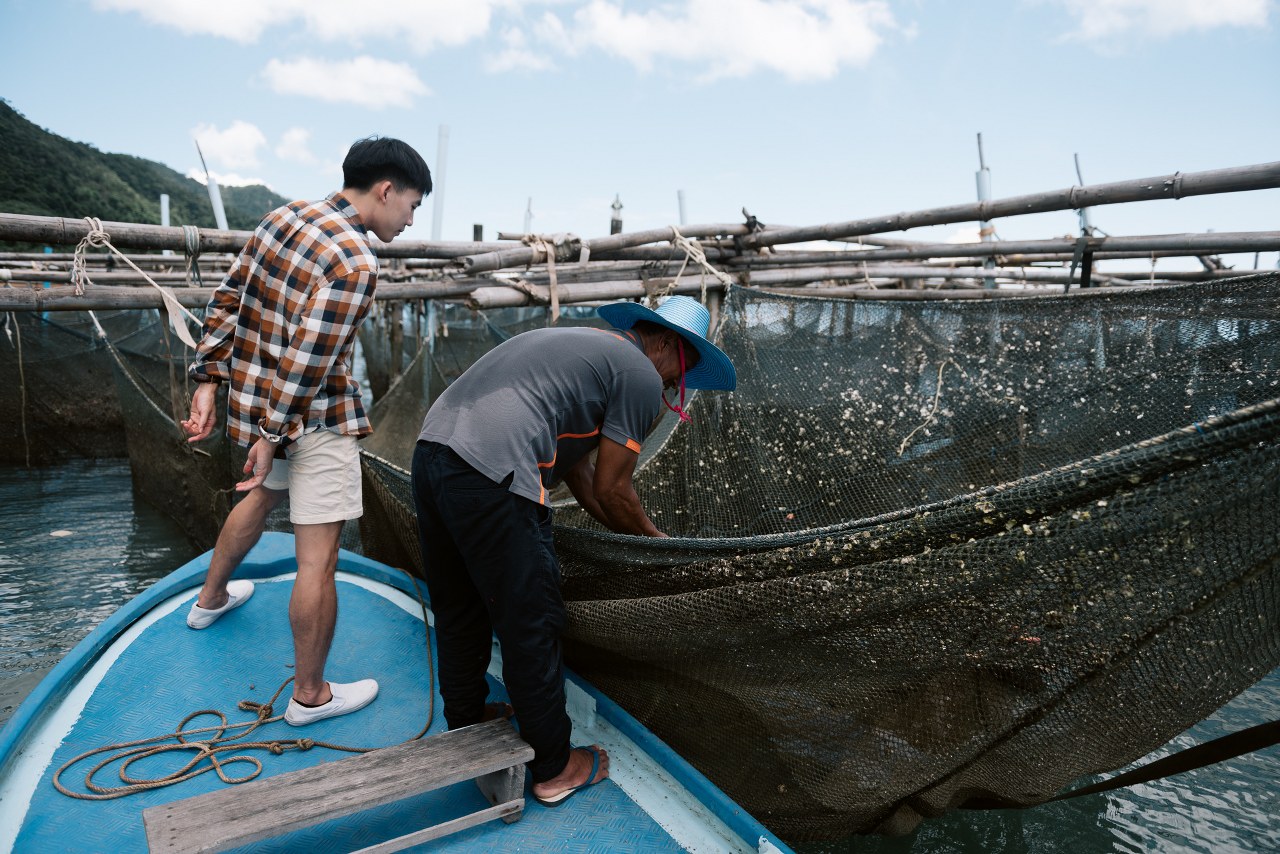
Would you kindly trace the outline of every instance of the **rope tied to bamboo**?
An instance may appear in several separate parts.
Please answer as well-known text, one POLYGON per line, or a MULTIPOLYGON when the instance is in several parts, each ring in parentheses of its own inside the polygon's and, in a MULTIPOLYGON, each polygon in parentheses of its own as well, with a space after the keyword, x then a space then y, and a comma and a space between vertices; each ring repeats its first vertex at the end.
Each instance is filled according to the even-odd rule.
POLYGON ((201 250, 201 242, 199 230, 196 226, 188 225, 183 225, 184 250, 187 261, 187 281, 199 287, 204 287, 199 267, 199 257, 201 250))
POLYGON ((76 296, 84 296, 84 285, 91 285, 92 281, 88 274, 85 253, 89 248, 106 248, 121 259, 161 294, 171 326, 182 341, 193 350, 198 346, 183 322, 183 314, 198 327, 202 326, 201 321, 182 305, 171 291, 156 283, 151 277, 111 244, 108 233, 103 229, 101 221, 94 217, 84 217, 89 231, 76 246, 73 256, 71 276, 76 296))
POLYGON ((576 235, 565 233, 558 233, 550 235, 527 234, 522 237, 522 242, 534 249, 536 253, 530 264, 546 262, 548 268, 550 299, 548 326, 556 325, 560 312, 556 265, 557 261, 569 261, 580 252, 582 242, 576 235))
POLYGON ((650 303, 656 307, 657 299, 673 292, 691 260, 700 268, 701 301, 705 303, 707 298, 706 285, 706 275, 710 274, 727 287, 736 284, 732 278, 709 263, 704 250, 699 243, 682 235, 676 226, 669 226, 672 233, 671 243, 685 253, 685 257, 678 272, 668 285, 659 292, 649 294, 650 303))

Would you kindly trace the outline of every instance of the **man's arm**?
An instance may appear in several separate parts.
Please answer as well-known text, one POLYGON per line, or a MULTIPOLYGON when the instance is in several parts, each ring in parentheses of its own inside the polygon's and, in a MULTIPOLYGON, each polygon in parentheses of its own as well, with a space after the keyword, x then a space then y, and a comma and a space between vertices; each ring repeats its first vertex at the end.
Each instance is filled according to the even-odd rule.
MULTIPOLYGON (((656 537, 666 537, 648 517, 634 489, 632 479, 638 458, 638 453, 602 435, 593 474, 590 482, 593 499, 603 517, 601 521, 615 532, 656 537)), ((584 505, 590 513, 591 507, 584 505)), ((570 483, 571 491, 575 487, 570 483)))
POLYGON ((609 528, 610 523, 595 497, 593 486, 593 481, 595 474, 595 467, 590 454, 581 459, 569 470, 564 474, 564 482, 580 505, 585 510, 595 519, 609 528))
MULTIPOLYGON (((214 290, 206 310, 201 339, 197 346, 195 358, 188 371, 190 377, 200 383, 216 386, 219 381, 230 381, 230 361, 236 327, 238 323, 242 294, 249 265, 248 256, 256 241, 250 240, 220 285, 214 290)), ((193 401, 193 419, 195 414, 193 401)))

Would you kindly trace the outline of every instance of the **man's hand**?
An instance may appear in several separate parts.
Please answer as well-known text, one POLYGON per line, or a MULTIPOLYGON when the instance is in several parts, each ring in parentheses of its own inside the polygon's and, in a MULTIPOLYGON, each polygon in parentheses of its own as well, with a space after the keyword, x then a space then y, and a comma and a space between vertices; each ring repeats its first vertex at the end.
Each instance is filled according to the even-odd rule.
POLYGON ((199 383, 192 397, 189 418, 181 422, 181 427, 189 435, 188 442, 193 443, 207 438, 212 432, 216 424, 216 405, 217 383, 199 383))
POLYGON ((243 471, 247 478, 235 485, 236 491, 247 492, 260 486, 271 470, 276 449, 276 445, 260 438, 250 447, 243 471))

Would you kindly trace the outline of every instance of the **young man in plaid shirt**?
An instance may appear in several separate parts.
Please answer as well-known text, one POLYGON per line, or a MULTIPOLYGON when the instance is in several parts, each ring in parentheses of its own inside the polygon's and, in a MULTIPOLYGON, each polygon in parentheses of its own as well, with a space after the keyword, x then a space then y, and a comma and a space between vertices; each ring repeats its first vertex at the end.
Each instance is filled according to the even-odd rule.
POLYGON ((359 710, 376 698, 378 686, 372 678, 344 684, 326 682, 324 669, 337 618, 335 570, 342 523, 362 514, 360 470, 356 439, 372 431, 350 371, 356 332, 371 308, 379 266, 366 233, 388 243, 413 222, 413 213, 433 186, 427 165, 413 148, 396 139, 370 138, 354 143, 343 162, 344 189, 317 203, 296 202, 271 212, 261 223, 208 304, 203 337, 188 375, 198 384, 184 428, 192 443, 208 437, 216 426, 216 385, 229 383, 227 433, 233 441, 249 448, 244 480, 235 489, 246 494, 229 515, 219 535, 205 582, 188 616, 189 627, 202 630, 253 595, 253 582, 229 577, 263 533, 267 514, 288 495, 295 534, 298 572, 288 610, 295 648, 295 680, 285 719, 296 726, 359 710))

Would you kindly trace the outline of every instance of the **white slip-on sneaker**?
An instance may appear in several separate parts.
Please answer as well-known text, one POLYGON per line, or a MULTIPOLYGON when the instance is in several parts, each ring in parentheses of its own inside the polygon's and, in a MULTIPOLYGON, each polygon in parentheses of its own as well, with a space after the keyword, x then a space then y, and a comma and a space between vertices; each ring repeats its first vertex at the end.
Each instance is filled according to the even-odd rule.
POLYGON ((254 594, 254 583, 247 580, 232 580, 227 585, 228 600, 222 607, 215 609, 206 609, 198 606, 198 599, 192 606, 187 618, 187 625, 193 629, 203 629, 211 625, 224 614, 243 604, 254 594))
POLYGON ((294 726, 301 726, 313 723, 321 720, 354 712, 365 707, 376 698, 378 691, 378 683, 372 679, 366 679, 351 683, 328 683, 332 693, 332 700, 318 707, 306 707, 291 698, 284 716, 286 722, 294 726))

